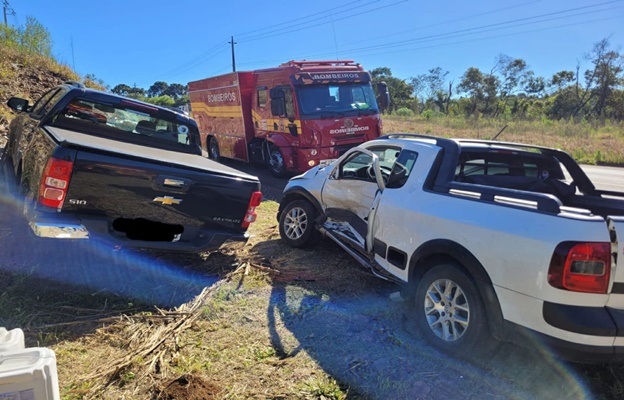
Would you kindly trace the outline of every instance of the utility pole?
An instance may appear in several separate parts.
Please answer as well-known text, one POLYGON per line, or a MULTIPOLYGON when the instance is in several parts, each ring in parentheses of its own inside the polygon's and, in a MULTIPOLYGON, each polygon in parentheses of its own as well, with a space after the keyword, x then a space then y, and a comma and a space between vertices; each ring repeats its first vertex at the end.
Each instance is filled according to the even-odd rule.
POLYGON ((3 6, 4 20, 4 24, 6 28, 8 26, 7 21, 7 16, 8 0, 3 0, 3 6))
POLYGON ((235 72, 236 72, 235 58, 234 46, 236 43, 236 41, 235 43, 232 35, 231 37, 231 41, 227 43, 231 43, 232 66, 232 71, 235 72))
POLYGON ((15 11, 9 7, 9 3, 8 0, 3 0, 3 5, 4 23, 5 27, 8 27, 7 15, 7 11, 9 15, 15 15, 15 11))

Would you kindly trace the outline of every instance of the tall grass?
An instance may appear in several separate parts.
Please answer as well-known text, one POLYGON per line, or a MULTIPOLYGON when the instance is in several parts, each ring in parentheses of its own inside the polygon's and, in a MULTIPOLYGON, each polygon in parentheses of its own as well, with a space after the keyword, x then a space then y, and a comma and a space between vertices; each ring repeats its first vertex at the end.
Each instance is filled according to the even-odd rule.
POLYGON ((503 141, 525 143, 550 147, 559 148, 569 153, 580 163, 595 164, 624 165, 624 122, 616 122, 607 120, 603 122, 591 122, 583 121, 578 123, 566 120, 556 121, 546 119, 538 120, 508 120, 455 117, 437 115, 408 117, 388 116, 383 117, 384 133, 405 132, 418 133, 444 137, 487 139, 492 139, 502 130, 496 140, 503 141))

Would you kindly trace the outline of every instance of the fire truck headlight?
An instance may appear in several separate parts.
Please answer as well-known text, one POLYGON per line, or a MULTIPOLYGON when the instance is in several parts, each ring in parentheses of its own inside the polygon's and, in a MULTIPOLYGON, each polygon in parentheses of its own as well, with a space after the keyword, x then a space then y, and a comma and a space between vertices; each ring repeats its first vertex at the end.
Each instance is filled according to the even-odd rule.
POLYGON ((309 166, 312 167, 315 165, 315 161, 313 160, 309 160, 308 163, 309 166))

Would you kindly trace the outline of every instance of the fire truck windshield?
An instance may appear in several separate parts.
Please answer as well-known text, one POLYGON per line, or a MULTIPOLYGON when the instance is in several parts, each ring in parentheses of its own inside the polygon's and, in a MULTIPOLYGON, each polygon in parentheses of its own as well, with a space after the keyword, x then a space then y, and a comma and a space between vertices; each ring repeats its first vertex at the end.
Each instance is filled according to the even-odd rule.
POLYGON ((347 115, 370 114, 374 114, 379 112, 373 89, 369 83, 343 83, 345 84, 306 85, 297 87, 297 94, 300 116, 317 117, 320 115, 338 115, 343 116, 347 115))

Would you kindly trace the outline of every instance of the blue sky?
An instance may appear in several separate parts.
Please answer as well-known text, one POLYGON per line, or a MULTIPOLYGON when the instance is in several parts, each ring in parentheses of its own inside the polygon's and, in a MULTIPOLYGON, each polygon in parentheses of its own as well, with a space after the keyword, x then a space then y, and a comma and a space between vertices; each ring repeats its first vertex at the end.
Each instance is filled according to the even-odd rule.
POLYGON ((579 61, 583 70, 589 64, 582 57, 601 39, 609 37, 613 48, 624 51, 624 0, 470 0, 423 1, 409 0, 317 0, 309 2, 270 0, 263 2, 247 0, 214 1, 182 0, 175 2, 158 0, 94 1, 8 0, 16 15, 8 15, 9 25, 23 24, 28 16, 33 16, 50 31, 53 42, 53 52, 58 60, 73 67, 80 74, 94 74, 111 87, 121 83, 147 88, 156 81, 182 84, 231 71, 230 37, 234 36, 237 71, 275 66, 290 59, 354 59, 369 70, 378 67, 389 67, 394 75, 405 80, 438 66, 450 72, 448 78, 457 82, 468 67, 490 71, 498 54, 524 59, 537 75, 548 77, 561 70, 573 70, 579 61))

